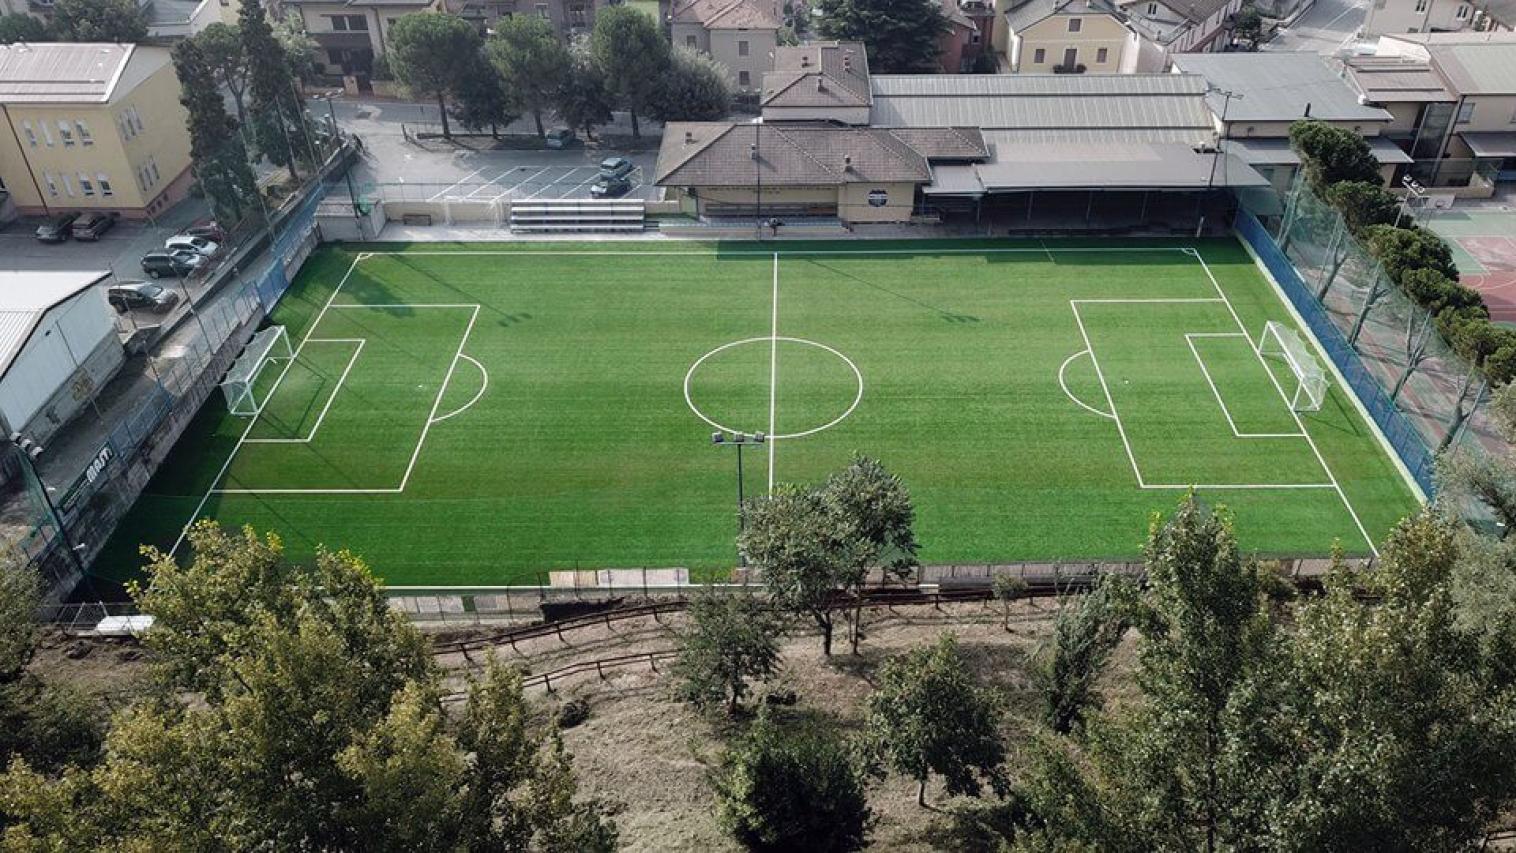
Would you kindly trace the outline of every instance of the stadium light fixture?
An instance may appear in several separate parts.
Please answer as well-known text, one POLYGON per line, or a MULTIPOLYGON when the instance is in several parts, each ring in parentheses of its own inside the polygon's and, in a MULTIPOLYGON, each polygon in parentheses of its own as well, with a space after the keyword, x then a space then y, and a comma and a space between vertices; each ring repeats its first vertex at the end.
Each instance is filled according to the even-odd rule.
MULTIPOLYGON (((751 446, 764 446, 769 440, 763 432, 752 433, 717 431, 711 434, 711 442, 713 447, 735 447, 737 458, 737 504, 740 535, 745 529, 745 500, 743 466, 743 448, 751 446)), ((745 568, 747 563, 745 554, 738 550, 739 565, 745 568)))

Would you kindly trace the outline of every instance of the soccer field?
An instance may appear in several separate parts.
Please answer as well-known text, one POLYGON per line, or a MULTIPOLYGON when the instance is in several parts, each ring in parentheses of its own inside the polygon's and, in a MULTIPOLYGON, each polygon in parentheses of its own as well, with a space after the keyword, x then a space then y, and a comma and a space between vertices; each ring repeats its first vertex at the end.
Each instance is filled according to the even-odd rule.
POLYGON ((1123 242, 754 244, 555 244, 326 248, 313 257, 273 318, 286 326, 295 358, 270 362, 256 383, 263 410, 254 418, 229 415, 219 397, 209 403, 129 517, 103 563, 117 577, 136 570, 128 548, 143 540, 170 546, 191 516, 278 531, 296 558, 322 543, 359 552, 393 585, 491 585, 534 582, 549 569, 682 566, 705 571, 731 566, 736 522, 736 453, 710 444, 713 429, 766 432, 771 441, 745 453, 745 492, 759 496, 779 482, 817 482, 857 451, 878 457, 907 483, 916 502, 923 561, 936 564, 1045 559, 1126 559, 1138 555, 1151 513, 1170 509, 1188 487, 1235 510, 1242 546, 1263 555, 1366 553, 1417 500, 1345 390, 1334 381, 1319 412, 1292 411, 1296 379, 1285 359, 1258 352, 1267 321, 1297 324, 1240 244, 1228 239, 1168 244, 1123 242))

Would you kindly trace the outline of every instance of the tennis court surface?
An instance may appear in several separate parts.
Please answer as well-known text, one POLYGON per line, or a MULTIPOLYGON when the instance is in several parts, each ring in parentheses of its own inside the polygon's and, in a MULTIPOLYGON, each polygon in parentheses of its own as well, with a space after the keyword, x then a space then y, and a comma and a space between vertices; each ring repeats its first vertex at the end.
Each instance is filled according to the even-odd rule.
POLYGON ((1262 555, 1366 553, 1417 500, 1349 396, 1241 245, 1230 239, 1193 242, 1063 242, 654 245, 376 246, 320 249, 276 312, 293 356, 274 346, 249 374, 251 412, 238 416, 213 397, 123 525, 103 564, 118 577, 135 572, 137 541, 172 546, 191 517, 278 531, 296 558, 323 543, 360 552, 392 586, 534 584, 547 569, 685 566, 699 572, 732 566, 736 518, 736 453, 711 443, 713 430, 764 432, 769 441, 744 455, 745 494, 761 495, 778 483, 818 481, 857 451, 876 456, 908 483, 916 503, 923 560, 935 564, 1044 559, 1127 559, 1138 555, 1151 512, 1170 509, 1188 487, 1235 510, 1241 544, 1262 555))

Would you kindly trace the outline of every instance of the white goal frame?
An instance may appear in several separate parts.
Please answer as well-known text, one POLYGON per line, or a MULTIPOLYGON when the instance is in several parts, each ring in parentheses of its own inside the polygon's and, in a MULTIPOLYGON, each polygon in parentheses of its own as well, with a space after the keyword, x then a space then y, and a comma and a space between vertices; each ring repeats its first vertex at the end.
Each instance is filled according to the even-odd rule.
POLYGON ((1294 392, 1290 396, 1290 408, 1295 411, 1319 411, 1326 400, 1329 381, 1320 360, 1313 355, 1309 347, 1299 334, 1285 324, 1275 321, 1268 321, 1259 340, 1258 351, 1261 356, 1279 356, 1285 361, 1296 381, 1294 392))
POLYGON ((281 361, 293 361, 294 355, 285 326, 274 325, 256 333, 230 368, 220 384, 229 412, 237 416, 257 417, 273 391, 273 385, 269 386, 262 400, 257 398, 256 383, 263 370, 269 365, 281 361))

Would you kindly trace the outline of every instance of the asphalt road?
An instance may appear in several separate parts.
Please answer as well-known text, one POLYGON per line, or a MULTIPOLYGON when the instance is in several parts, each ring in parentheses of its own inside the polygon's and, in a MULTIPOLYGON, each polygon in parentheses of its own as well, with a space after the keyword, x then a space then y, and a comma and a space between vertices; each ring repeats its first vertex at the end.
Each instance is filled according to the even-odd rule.
POLYGON ((1290 28, 1280 30, 1274 39, 1263 46, 1263 50, 1274 52, 1309 52, 1332 54, 1350 46, 1366 16, 1368 0, 1316 0, 1315 4, 1290 28))

